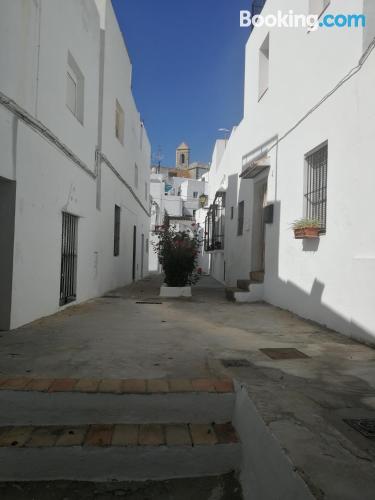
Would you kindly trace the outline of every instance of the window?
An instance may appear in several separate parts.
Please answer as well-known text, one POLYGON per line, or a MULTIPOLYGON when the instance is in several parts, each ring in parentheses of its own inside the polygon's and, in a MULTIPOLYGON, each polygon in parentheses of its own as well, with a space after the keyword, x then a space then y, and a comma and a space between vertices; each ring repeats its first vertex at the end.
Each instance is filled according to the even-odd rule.
POLYGON ((324 144, 305 156, 306 169, 305 198, 305 217, 311 219, 315 219, 319 220, 321 228, 321 233, 325 233, 326 231, 327 188, 327 171, 328 149, 328 143, 324 144))
POLYGON ((119 206, 115 205, 114 218, 114 256, 119 256, 120 252, 120 225, 121 213, 121 209, 119 206))
POLYGON ((244 201, 242 201, 238 203, 238 222, 237 235, 239 236, 243 235, 244 219, 244 201))
POLYGON ((259 95, 258 93, 259 100, 261 99, 268 89, 269 85, 269 33, 266 38, 262 44, 259 50, 259 95))
POLYGON ((224 203, 225 193, 217 193, 214 202, 209 209, 205 221, 205 251, 224 250, 224 237, 225 215, 225 201, 224 203))
POLYGON ((198 198, 198 194, 200 193, 197 192, 193 192, 193 198, 197 199, 198 198))
POLYGON ((135 163, 134 174, 134 185, 137 189, 138 188, 139 178, 139 172, 138 167, 135 163))
POLYGON ((181 154, 180 157, 180 163, 183 164, 185 163, 185 154, 181 154))
POLYGON ((121 106, 118 101, 117 99, 116 101, 115 122, 115 135, 122 145, 124 144, 124 112, 121 106))
POLYGON ((329 5, 330 4, 330 0, 309 0, 309 13, 312 15, 320 16, 329 5))
POLYGON ((145 198, 147 202, 148 194, 148 185, 146 181, 145 184, 145 198))
POLYGON ((60 293, 60 307, 76 300, 77 265, 77 241, 78 221, 78 217, 65 212, 62 212, 62 232, 61 255, 60 293))
POLYGON ((230 210, 230 219, 233 220, 234 216, 234 207, 232 206, 230 210))
POLYGON ((68 52, 68 58, 66 78, 66 105, 76 118, 83 124, 84 112, 84 77, 77 64, 70 52, 68 52))

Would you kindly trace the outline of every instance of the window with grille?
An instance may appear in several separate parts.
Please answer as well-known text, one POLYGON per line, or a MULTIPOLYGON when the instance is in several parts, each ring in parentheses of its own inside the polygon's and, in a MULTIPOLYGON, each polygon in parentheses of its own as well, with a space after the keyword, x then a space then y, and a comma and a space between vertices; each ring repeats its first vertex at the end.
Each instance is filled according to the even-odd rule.
POLYGON ((61 254, 60 294, 60 307, 76 300, 77 253, 77 239, 78 217, 65 212, 62 212, 62 231, 61 254))
POLYGON ((119 206, 115 205, 114 220, 114 256, 119 256, 120 252, 120 237, 121 213, 121 209, 119 206))
POLYGON ((242 201, 238 203, 238 222, 237 235, 239 236, 243 235, 244 219, 244 201, 242 201))
POLYGON ((327 171, 328 149, 328 145, 327 143, 306 155, 305 159, 306 163, 306 177, 305 200, 305 217, 309 219, 317 219, 320 223, 321 233, 326 233, 327 199, 327 171))
POLYGON ((196 192, 193 192, 193 198, 196 198, 194 199, 198 198, 198 194, 200 193, 196 192))
POLYGON ((210 207, 205 220, 205 249, 207 252, 217 250, 224 250, 224 240, 225 218, 225 193, 217 193, 214 202, 210 207))

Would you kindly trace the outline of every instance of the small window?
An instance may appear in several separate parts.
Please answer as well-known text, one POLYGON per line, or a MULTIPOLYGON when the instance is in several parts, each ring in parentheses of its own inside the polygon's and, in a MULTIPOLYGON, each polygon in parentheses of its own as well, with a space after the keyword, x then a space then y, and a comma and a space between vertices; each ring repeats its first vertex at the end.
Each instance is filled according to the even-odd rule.
POLYGON ((150 253, 149 252, 149 240, 147 237, 146 242, 146 254, 150 253))
POLYGON ((327 143, 306 155, 305 160, 306 164, 305 201, 305 217, 309 219, 317 219, 320 223, 321 233, 326 233, 327 192, 327 183, 328 145, 327 143))
POLYGON ((138 188, 139 182, 139 172, 138 167, 135 163, 134 174, 134 185, 137 189, 138 188))
POLYGON ((180 159, 180 163, 183 164, 185 163, 185 154, 181 154, 180 159))
POLYGON ((309 0, 309 13, 312 15, 321 16, 321 15, 326 9, 329 5, 330 4, 330 0, 309 0))
POLYGON ((198 194, 200 193, 197 192, 193 192, 193 198, 197 199, 198 198, 198 194))
POLYGON ((76 118, 83 124, 84 114, 84 77, 77 64, 70 52, 68 52, 67 70, 66 77, 66 105, 76 118))
POLYGON ((259 50, 259 93, 258 95, 260 100, 269 88, 269 34, 268 34, 261 46, 259 50))
POLYGON ((121 209, 119 206, 115 205, 114 220, 114 256, 119 256, 120 252, 120 228, 121 222, 120 224, 121 216, 121 209))
POLYGON ((145 183, 145 197, 146 201, 148 197, 148 185, 146 181, 145 183))
POLYGON ((238 222, 237 235, 239 236, 243 235, 244 219, 244 201, 242 201, 238 203, 238 222))
POLYGON ((233 220, 234 216, 234 207, 232 206, 230 210, 230 219, 233 220))
POLYGON ((115 134, 117 138, 120 142, 122 144, 124 144, 124 112, 121 106, 117 100, 116 101, 115 122, 115 134))

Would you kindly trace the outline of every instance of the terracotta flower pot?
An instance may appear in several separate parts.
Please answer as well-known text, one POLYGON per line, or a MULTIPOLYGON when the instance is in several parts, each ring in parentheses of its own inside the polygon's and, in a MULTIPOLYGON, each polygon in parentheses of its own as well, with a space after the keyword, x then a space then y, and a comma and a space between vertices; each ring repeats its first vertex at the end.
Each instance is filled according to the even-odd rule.
POLYGON ((305 227, 307 228, 302 228, 294 229, 294 231, 295 239, 304 239, 319 238, 319 236, 320 228, 316 227, 305 227))

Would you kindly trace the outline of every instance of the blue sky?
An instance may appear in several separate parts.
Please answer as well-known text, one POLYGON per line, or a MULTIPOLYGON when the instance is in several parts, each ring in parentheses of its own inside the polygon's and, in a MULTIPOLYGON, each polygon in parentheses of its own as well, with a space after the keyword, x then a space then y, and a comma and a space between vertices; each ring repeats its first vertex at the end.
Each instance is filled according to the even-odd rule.
POLYGON ((162 164, 173 167, 175 160, 175 149, 183 140, 191 146, 192 161, 210 161, 215 138, 220 137, 219 128, 230 128, 241 120, 243 111, 244 49, 249 32, 239 26, 239 10, 249 8, 250 0, 112 0, 133 64, 133 89, 137 104, 143 117, 155 154, 160 144, 164 157, 162 164))

